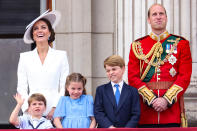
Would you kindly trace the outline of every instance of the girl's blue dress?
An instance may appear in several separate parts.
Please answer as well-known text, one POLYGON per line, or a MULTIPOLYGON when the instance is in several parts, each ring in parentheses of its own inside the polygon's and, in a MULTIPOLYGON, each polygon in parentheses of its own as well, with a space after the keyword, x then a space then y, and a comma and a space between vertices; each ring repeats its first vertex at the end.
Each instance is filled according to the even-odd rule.
POLYGON ((64 129, 65 128, 89 128, 91 122, 90 117, 90 116, 94 116, 93 113, 93 97, 89 95, 81 95, 80 98, 76 99, 72 99, 68 96, 62 96, 59 101, 54 113, 54 118, 57 117, 61 117, 61 123, 64 129))

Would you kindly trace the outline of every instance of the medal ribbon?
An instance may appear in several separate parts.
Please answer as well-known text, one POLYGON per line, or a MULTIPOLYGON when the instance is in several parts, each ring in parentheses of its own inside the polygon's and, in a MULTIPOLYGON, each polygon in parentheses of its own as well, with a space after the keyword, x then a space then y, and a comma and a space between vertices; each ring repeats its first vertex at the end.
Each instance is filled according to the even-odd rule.
MULTIPOLYGON (((166 51, 166 45, 169 44, 170 46, 174 44, 173 42, 168 42, 168 40, 176 40, 176 38, 179 38, 173 35, 172 35, 166 39, 162 44, 163 52, 161 55, 161 60, 164 60, 167 54, 166 51)), ((153 66, 152 65, 149 71, 143 81, 144 82, 149 82, 154 74, 155 72, 155 67, 153 66)), ((154 62, 155 62, 157 58, 155 58, 154 62)))

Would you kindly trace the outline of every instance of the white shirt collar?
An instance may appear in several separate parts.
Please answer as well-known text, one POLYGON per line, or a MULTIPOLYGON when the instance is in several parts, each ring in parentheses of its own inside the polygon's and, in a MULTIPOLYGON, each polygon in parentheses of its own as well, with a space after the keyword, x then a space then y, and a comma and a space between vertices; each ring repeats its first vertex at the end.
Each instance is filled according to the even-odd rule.
POLYGON ((43 117, 39 118, 41 119, 37 118, 33 118, 32 115, 28 114, 30 122, 31 121, 36 121, 41 122, 45 120, 45 118, 43 117))
POLYGON ((41 119, 35 118, 33 118, 29 113, 29 120, 31 124, 32 124, 34 128, 38 126, 38 124, 46 120, 45 119, 44 117, 39 118, 41 119))
POLYGON ((111 81, 112 88, 115 94, 116 89, 117 88, 113 86, 116 84, 120 85, 119 86, 119 89, 120 93, 121 93, 124 81, 123 83, 123 79, 121 82, 117 83, 115 83, 111 81))
POLYGON ((111 81, 112 86, 113 88, 115 84, 118 84, 120 87, 121 89, 123 85, 123 79, 121 82, 117 83, 115 83, 111 81))

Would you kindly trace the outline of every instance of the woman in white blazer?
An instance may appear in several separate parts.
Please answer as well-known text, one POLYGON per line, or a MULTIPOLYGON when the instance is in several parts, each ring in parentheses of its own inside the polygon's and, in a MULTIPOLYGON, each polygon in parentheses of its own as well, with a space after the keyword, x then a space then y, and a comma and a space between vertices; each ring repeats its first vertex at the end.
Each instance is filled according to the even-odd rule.
POLYGON ((44 114, 48 119, 52 119, 53 114, 58 101, 60 97, 64 95, 65 91, 65 84, 66 78, 69 72, 69 67, 67 57, 67 55, 65 51, 56 50, 50 47, 50 45, 55 39, 54 27, 56 26, 60 19, 60 13, 56 11, 47 12, 43 14, 37 18, 27 26, 26 31, 23 38, 25 43, 29 44, 34 43, 36 44, 36 48, 32 51, 25 52, 20 54, 20 57, 18 65, 18 74, 17 72, 18 78, 17 91, 25 100, 25 104, 21 107, 23 112, 27 111, 28 107, 27 99, 31 94, 36 93, 42 93, 45 97, 47 101, 47 106, 46 110, 44 114))

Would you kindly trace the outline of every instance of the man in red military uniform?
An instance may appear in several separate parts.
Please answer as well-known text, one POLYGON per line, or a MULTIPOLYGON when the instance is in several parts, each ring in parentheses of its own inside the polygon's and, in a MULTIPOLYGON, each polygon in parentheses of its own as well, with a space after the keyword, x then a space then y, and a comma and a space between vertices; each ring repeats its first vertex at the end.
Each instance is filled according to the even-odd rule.
POLYGON ((137 88, 139 93, 141 96, 141 115, 139 123, 139 127, 180 127, 181 117, 180 100, 187 88, 189 84, 192 70, 192 62, 189 44, 190 42, 181 37, 170 34, 166 31, 167 17, 166 10, 162 5, 158 4, 153 4, 150 8, 148 12, 148 22, 151 26, 152 31, 149 35, 139 39, 132 43, 129 57, 128 70, 128 77, 129 85, 137 88))

